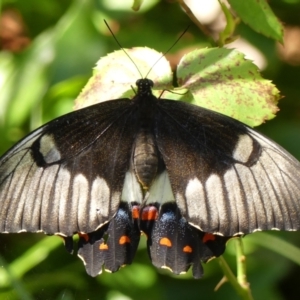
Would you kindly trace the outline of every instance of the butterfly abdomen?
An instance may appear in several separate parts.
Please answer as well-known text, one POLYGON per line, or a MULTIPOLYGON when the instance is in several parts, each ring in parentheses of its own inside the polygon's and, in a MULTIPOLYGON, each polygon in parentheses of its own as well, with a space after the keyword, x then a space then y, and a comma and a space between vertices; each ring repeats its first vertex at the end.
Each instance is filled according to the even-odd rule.
POLYGON ((143 189, 147 190, 150 186, 157 174, 158 168, 158 163, 159 161, 157 148, 154 139, 153 135, 148 127, 143 127, 138 133, 136 138, 134 147, 133 152, 133 162, 134 170, 139 182, 142 184, 143 189))

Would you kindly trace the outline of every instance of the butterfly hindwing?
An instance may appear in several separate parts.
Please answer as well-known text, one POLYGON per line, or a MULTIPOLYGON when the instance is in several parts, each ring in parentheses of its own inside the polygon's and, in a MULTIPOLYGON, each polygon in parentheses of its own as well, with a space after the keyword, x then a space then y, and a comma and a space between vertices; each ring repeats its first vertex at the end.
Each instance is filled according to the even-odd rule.
POLYGON ((228 238, 206 234, 197 229, 189 224, 181 214, 179 209, 175 202, 168 202, 159 207, 158 204, 145 207, 141 221, 141 228, 148 238, 147 242, 148 252, 154 266, 171 270, 173 273, 178 274, 186 273, 191 266, 194 278, 201 278, 203 275, 203 268, 200 262, 205 262, 212 258, 220 255, 224 252, 226 243, 228 238), (155 218, 152 217, 156 214, 155 218))
POLYGON ((130 157, 136 129, 135 119, 132 113, 135 109, 128 109, 133 104, 128 100, 115 100, 113 105, 108 102, 71 113, 52 121, 31 134, 9 151, 2 159, 0 163, 0 197, 1 201, 0 220, 0 232, 43 231, 49 234, 59 233, 63 235, 69 236, 76 232, 90 232, 94 230, 100 225, 112 218, 118 208, 126 172, 129 166, 130 157))
POLYGON ((136 252, 140 238, 140 231, 137 220, 132 214, 132 209, 136 209, 124 202, 121 202, 120 206, 115 216, 110 222, 94 232, 87 234, 79 234, 80 237, 78 255, 84 262, 88 275, 95 276, 101 274, 103 267, 106 271, 113 272, 118 271, 121 267, 131 263, 136 252))
POLYGON ((164 160, 176 201, 183 215, 190 223, 204 231, 229 236, 248 233, 258 230, 269 230, 274 229, 295 230, 300 228, 300 206, 299 202, 300 188, 300 163, 279 146, 241 123, 233 119, 206 109, 170 100, 161 100, 158 104, 159 109, 156 118, 157 125, 155 134, 159 150, 164 160))

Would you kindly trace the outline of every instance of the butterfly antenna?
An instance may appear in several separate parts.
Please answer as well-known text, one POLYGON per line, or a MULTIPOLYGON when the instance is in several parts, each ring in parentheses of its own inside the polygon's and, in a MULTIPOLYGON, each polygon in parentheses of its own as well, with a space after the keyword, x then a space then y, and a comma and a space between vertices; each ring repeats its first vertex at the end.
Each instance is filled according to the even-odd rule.
POLYGON ((179 41, 188 30, 190 26, 189 24, 187 27, 174 43, 161 55, 162 56, 158 58, 156 62, 155 62, 147 73, 145 77, 146 79, 147 77, 157 63, 172 49, 179 41))
POLYGON ((134 61, 127 52, 122 46, 111 29, 106 20, 104 20, 104 22, 114 39, 120 48, 126 55, 130 60, 136 68, 141 77, 142 79, 143 77, 143 76, 140 71, 138 67, 134 61))

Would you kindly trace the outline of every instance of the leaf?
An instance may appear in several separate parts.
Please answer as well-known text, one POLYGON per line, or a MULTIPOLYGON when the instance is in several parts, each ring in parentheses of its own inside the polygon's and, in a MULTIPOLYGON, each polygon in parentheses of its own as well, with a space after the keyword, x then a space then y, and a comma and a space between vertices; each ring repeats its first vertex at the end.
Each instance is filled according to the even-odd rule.
POLYGON ((47 78, 49 67, 53 60, 54 56, 54 51, 53 44, 54 38, 53 31, 46 31, 39 35, 20 59, 18 72, 8 79, 15 83, 15 86, 11 96, 11 101, 8 107, 8 112, 7 119, 10 126, 19 126, 24 123, 29 114, 33 106, 40 102, 44 95, 49 85, 48 78, 47 78))
POLYGON ((135 11, 139 11, 140 8, 143 2, 143 0, 133 0, 132 9, 135 11))
MULTIPOLYGON (((243 122, 251 126, 256 126, 269 119, 273 118, 278 109, 276 105, 279 98, 279 92, 270 81, 261 78, 257 68, 251 61, 245 60, 243 55, 235 50, 213 48, 196 50, 184 56, 177 69, 177 76, 180 88, 174 90, 172 86, 172 73, 168 61, 157 52, 148 48, 135 48, 126 50, 131 59, 128 58, 123 50, 116 51, 99 60, 92 77, 76 100, 75 108, 77 109, 107 100, 127 97, 132 98, 135 94, 134 90, 136 80, 145 76, 151 78, 154 82, 154 90, 164 90, 162 98, 186 101, 227 115, 243 122)), ((156 93, 157 97, 161 95, 161 91, 156 93)))
POLYGON ((33 246, 29 249, 21 256, 16 259, 10 265, 9 270, 10 274, 4 269, 0 268, 0 287, 10 286, 12 275, 14 279, 19 279, 23 277, 25 273, 32 269, 41 262, 47 258, 51 251, 61 245, 62 241, 56 237, 52 238, 43 239, 38 243, 33 246))
POLYGON ((242 21, 250 26, 255 31, 282 43, 283 41, 283 27, 271 9, 266 0, 248 0, 244 1, 238 0, 228 0, 231 6, 242 20, 242 21))
POLYGON ((251 242, 264 247, 272 251, 277 253, 282 256, 285 257, 290 260, 299 265, 300 265, 300 249, 292 244, 272 234, 266 232, 262 232, 257 235, 255 234, 247 236, 247 239, 251 242), (276 245, 276 247, 273 246, 276 245))
POLYGON ((164 56, 160 53, 148 48, 137 47, 137 48, 119 50, 109 54, 99 60, 92 76, 78 97, 75 101, 75 108, 77 109, 108 100, 134 96, 135 94, 132 88, 135 88, 135 81, 145 76, 153 80, 155 89, 163 90, 172 88, 172 77, 173 77, 170 65, 164 56), (125 54, 124 50, 125 50, 128 56, 125 54))
POLYGON ((212 48, 208 49, 200 49, 189 53, 182 58, 177 69, 177 77, 180 86, 190 91, 194 98, 192 103, 221 113, 227 115, 251 126, 255 126, 259 125, 266 120, 272 119, 278 110, 276 105, 279 99, 279 92, 271 82, 262 78, 259 73, 257 66, 250 61, 245 59, 243 54, 235 50, 220 48, 212 48))

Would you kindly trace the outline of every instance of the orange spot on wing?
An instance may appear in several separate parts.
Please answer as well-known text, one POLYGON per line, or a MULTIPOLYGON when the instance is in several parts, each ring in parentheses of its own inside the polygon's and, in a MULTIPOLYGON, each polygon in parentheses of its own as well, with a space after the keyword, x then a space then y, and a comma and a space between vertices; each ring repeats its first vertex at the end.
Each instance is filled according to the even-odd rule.
POLYGON ((99 250, 108 250, 108 245, 104 243, 101 243, 99 246, 99 250))
POLYGON ((119 244, 122 245, 126 243, 130 243, 130 238, 127 236, 121 236, 119 240, 119 244))
POLYGON ((191 247, 188 245, 187 245, 183 248, 183 252, 188 253, 192 253, 193 251, 192 247, 191 247))
POLYGON ((161 245, 169 247, 172 247, 172 243, 171 240, 165 237, 166 238, 161 238, 159 244, 160 242, 160 246, 161 245))
POLYGON ((205 244, 206 242, 211 240, 212 241, 213 241, 217 238, 212 234, 208 233, 206 233, 202 239, 202 240, 205 244))

